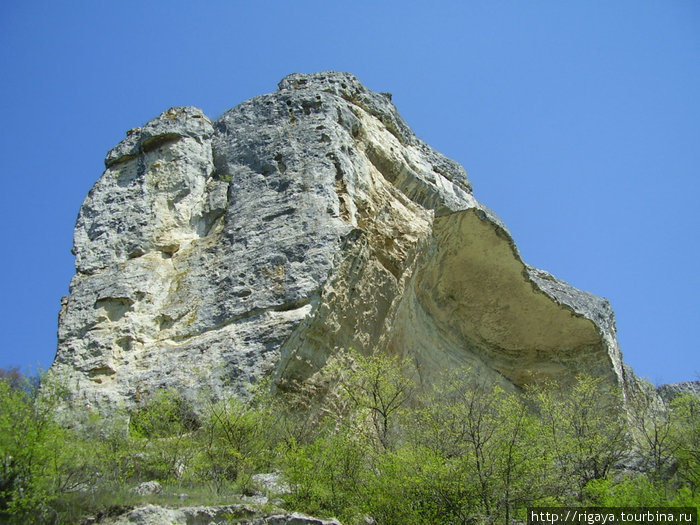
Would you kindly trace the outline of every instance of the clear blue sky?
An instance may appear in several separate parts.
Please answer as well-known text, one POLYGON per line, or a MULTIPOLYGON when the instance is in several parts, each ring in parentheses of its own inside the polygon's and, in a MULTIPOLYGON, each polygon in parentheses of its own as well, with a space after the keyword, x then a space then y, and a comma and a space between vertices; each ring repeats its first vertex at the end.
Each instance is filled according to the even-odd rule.
POLYGON ((284 74, 332 69, 350 71, 373 90, 393 92, 396 106, 417 135, 467 168, 477 198, 496 211, 510 228, 526 261, 612 301, 625 360, 642 376, 659 383, 700 378, 700 354, 695 333, 700 325, 699 231, 700 147, 700 4, 696 1, 425 1, 182 1, 46 2, 7 0, 0 5, 0 151, 1 155, 0 366, 49 367, 55 354, 57 313, 73 272, 72 231, 81 201, 102 172, 104 154, 132 127, 141 125, 172 105, 198 105, 212 118, 252 96, 273 91, 284 74))

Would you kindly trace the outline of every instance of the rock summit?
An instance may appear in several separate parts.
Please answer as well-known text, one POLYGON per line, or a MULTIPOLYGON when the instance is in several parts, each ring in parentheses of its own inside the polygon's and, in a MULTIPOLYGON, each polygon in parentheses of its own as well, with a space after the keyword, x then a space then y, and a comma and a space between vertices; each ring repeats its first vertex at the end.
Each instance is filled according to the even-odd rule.
POLYGON ((580 370, 602 378, 611 385, 625 386, 626 372, 618 346, 612 309, 606 300, 577 289, 524 262, 508 229, 493 212, 475 199, 465 169, 418 139, 400 116, 388 93, 372 92, 347 72, 287 75, 275 92, 250 99, 212 121, 195 107, 173 107, 140 128, 135 128, 105 156, 106 169, 89 193, 80 209, 74 236, 76 271, 60 312, 58 349, 52 372, 65 378, 77 401, 101 410, 133 406, 145 395, 170 386, 190 396, 207 389, 214 397, 238 392, 267 376, 281 390, 314 377, 334 354, 352 348, 365 353, 384 352, 410 357, 422 382, 428 382, 446 369, 469 365, 486 379, 516 388, 547 379, 568 383, 580 370))

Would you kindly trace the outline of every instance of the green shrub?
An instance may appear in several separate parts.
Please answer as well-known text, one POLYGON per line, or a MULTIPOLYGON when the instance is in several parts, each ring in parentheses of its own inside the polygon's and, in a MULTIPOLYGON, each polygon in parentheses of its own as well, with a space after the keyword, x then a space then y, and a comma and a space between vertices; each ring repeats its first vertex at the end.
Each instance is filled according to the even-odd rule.
POLYGON ((269 467, 274 446, 274 422, 267 406, 255 406, 235 398, 229 398, 210 405, 205 413, 202 424, 196 435, 197 454, 193 462, 192 476, 200 482, 210 483, 217 493, 235 485, 244 490, 248 488, 251 475, 269 467))
POLYGON ((89 454, 89 447, 69 431, 59 426, 54 420, 54 404, 62 393, 56 385, 47 383, 42 386, 42 399, 37 401, 37 390, 27 383, 15 383, 0 379, 0 473, 0 515, 10 523, 38 523, 57 520, 59 516, 57 509, 62 494, 84 490, 93 481, 96 473, 89 454))
POLYGON ((347 428, 337 430, 327 429, 325 435, 319 436, 313 443, 285 449, 281 462, 286 477, 293 488, 292 493, 285 498, 288 505, 295 509, 323 516, 336 516, 351 523, 361 515, 367 504, 367 482, 369 474, 369 445, 363 437, 347 428))
POLYGON ((134 437, 151 439, 156 438, 166 438, 180 435, 195 430, 199 427, 199 418, 188 401, 183 398, 181 394, 173 390, 163 390, 157 392, 153 398, 135 410, 131 414, 129 425, 130 432, 134 437))
POLYGON ((87 413, 69 429, 55 423, 56 404, 66 402, 57 383, 43 384, 39 401, 34 387, 14 374, 0 375, 0 521, 12 523, 76 523, 88 513, 95 514, 112 506, 142 503, 177 504, 176 494, 182 491, 193 495, 187 504, 223 502, 252 488, 251 475, 280 469, 292 491, 283 497, 288 508, 322 516, 336 516, 346 524, 361 523, 370 515, 378 525, 461 524, 483 522, 508 524, 525 518, 524 509, 531 505, 692 506, 700 505, 698 442, 700 438, 700 400, 691 396, 678 396, 655 422, 655 411, 640 411, 635 444, 663 429, 664 446, 648 446, 648 472, 622 475, 617 462, 631 446, 618 392, 603 392, 599 380, 581 375, 566 394, 558 386, 544 385, 523 395, 479 382, 468 370, 458 370, 440 379, 430 391, 419 391, 400 360, 389 357, 352 354, 329 367, 328 398, 324 402, 307 395, 271 394, 265 385, 247 400, 228 397, 197 411, 175 391, 161 391, 135 410, 105 419, 87 413), (131 486, 154 479, 162 481, 164 494, 142 498, 128 491, 131 486))

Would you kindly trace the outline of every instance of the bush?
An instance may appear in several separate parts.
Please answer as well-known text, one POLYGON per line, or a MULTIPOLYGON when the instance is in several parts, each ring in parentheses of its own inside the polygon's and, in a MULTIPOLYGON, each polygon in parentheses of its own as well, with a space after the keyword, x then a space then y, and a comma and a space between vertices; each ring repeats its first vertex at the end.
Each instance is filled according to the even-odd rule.
POLYGON ((285 498, 287 503, 294 508, 303 510, 308 513, 328 516, 333 515, 353 523, 367 507, 367 483, 369 475, 368 466, 368 443, 359 435, 344 427, 336 432, 330 429, 323 435, 318 437, 313 443, 286 449, 281 463, 286 477, 293 488, 292 493, 285 498))
POLYGON ((675 426, 673 432, 673 437, 678 479, 693 494, 700 494, 700 397, 689 394, 685 394, 676 397, 671 403, 670 409, 674 415, 675 426))
POLYGON ((82 489, 90 483, 95 471, 85 467, 87 448, 67 430, 60 427, 53 418, 54 403, 61 394, 54 384, 46 384, 41 388, 49 394, 41 402, 36 399, 37 390, 28 382, 0 380, 0 480, 0 514, 10 522, 22 523, 54 520, 57 516, 56 504, 62 494, 82 489))
POLYGON ((130 432, 134 437, 150 439, 175 437, 196 430, 199 426, 199 418, 188 401, 183 398, 181 394, 173 390, 163 390, 156 393, 152 399, 132 412, 129 425, 130 432))
POLYGON ((209 406, 204 416, 203 423, 196 436, 197 453, 193 463, 192 477, 200 482, 209 482, 217 494, 234 485, 244 490, 248 488, 251 475, 270 466, 271 452, 274 448, 274 422, 267 406, 255 406, 234 398, 222 400, 209 406))
POLYGON ((351 354, 329 368, 329 400, 314 407, 313 396, 272 395, 263 387, 247 401, 231 397, 208 405, 198 413, 175 391, 161 391, 131 413, 105 419, 88 413, 70 429, 59 426, 54 419, 56 403, 63 402, 63 392, 55 384, 43 383, 38 401, 35 386, 12 373, 0 376, 0 521, 12 523, 76 523, 88 512, 94 513, 116 504, 175 503, 173 492, 182 488, 202 503, 227 500, 233 494, 250 490, 252 474, 280 469, 292 491, 284 497, 287 507, 313 514, 334 515, 349 525, 363 521, 370 515, 378 525, 509 523, 524 519, 524 509, 531 505, 688 506, 700 505, 698 441, 700 437, 700 399, 688 395, 676 398, 665 413, 640 405, 634 439, 646 446, 648 472, 621 475, 619 461, 631 447, 618 392, 603 392, 599 380, 581 375, 566 394, 556 386, 541 386, 524 395, 482 383, 465 369, 444 376, 431 391, 420 393, 397 358, 351 354), (161 496, 139 497, 127 492, 129 487, 155 478, 167 487, 161 496), (653 441, 661 428, 665 441, 653 441))

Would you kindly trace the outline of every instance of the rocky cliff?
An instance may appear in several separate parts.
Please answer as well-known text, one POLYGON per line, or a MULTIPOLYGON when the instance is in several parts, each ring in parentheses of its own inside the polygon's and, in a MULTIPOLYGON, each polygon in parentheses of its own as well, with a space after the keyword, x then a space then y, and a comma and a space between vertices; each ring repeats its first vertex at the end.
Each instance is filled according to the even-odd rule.
POLYGON ((101 408, 131 405, 153 390, 171 386, 190 394, 207 389, 215 395, 238 391, 268 375, 281 389, 314 376, 334 353, 350 347, 364 352, 383 351, 412 357, 421 379, 426 382, 445 369, 467 364, 494 381, 517 387, 547 378, 565 382, 582 370, 618 385, 627 381, 616 339, 613 313, 607 301, 576 289, 523 261, 505 224, 472 196, 472 187, 463 168, 416 138, 385 93, 374 93, 348 73, 327 72, 284 77, 276 92, 249 99, 212 122, 195 107, 171 108, 141 128, 131 129, 124 140, 106 154, 106 170, 84 200, 75 229, 76 272, 60 314, 58 352, 51 372, 63 376, 79 401, 101 408))
POLYGON ((695 395, 700 397, 700 381, 688 381, 682 382, 662 385, 657 388, 657 392, 661 398, 667 403, 671 401, 676 397, 680 395, 687 394, 695 395))

